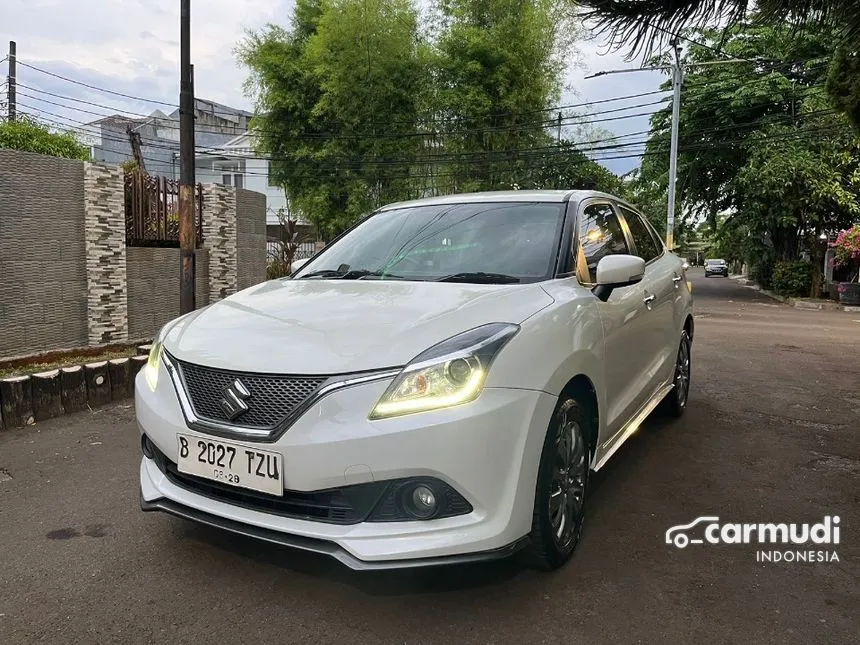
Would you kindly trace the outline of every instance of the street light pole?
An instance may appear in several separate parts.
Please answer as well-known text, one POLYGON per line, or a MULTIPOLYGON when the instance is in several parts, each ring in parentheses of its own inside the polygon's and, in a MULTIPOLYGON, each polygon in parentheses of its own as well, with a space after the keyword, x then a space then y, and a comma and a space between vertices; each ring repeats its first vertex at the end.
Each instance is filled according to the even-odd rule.
POLYGON ((180 165, 179 206, 179 236, 181 269, 180 278, 180 316, 190 312, 196 308, 195 297, 195 253, 196 241, 195 210, 194 107, 193 84, 193 70, 190 60, 190 0, 181 0, 180 44, 180 165))
POLYGON ((674 232, 675 210, 677 164, 678 144, 679 115, 681 88, 683 80, 683 70, 680 63, 680 53, 676 40, 673 44, 675 58, 675 62, 672 69, 673 79, 673 98, 671 128, 669 175, 667 219, 666 244, 669 251, 674 249, 674 232))
MULTIPOLYGON (((683 83, 684 73, 680 58, 680 50, 676 39, 673 43, 675 62, 670 66, 661 66, 603 71, 584 77, 588 79, 611 74, 645 71, 656 71, 663 70, 672 72, 673 97, 672 108, 668 197, 666 244, 671 251, 674 246, 674 217, 675 211, 679 121, 681 89, 683 83)), ((707 61, 693 64, 695 67, 743 62, 751 62, 745 59, 733 58, 726 60, 707 61)))

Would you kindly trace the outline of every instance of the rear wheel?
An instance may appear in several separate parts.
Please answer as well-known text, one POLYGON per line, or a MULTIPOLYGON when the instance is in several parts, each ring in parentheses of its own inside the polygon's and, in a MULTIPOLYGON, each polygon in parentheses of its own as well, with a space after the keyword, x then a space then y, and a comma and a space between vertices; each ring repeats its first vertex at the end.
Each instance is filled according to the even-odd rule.
POLYGON ((588 416, 584 407, 572 397, 564 396, 557 407, 546 436, 542 452, 537 483, 529 550, 532 562, 540 568, 550 570, 559 568, 569 560, 579 543, 582 531, 589 473, 588 416))
POLYGON ((686 329, 682 332, 676 359, 673 389, 666 396, 661 405, 664 412, 673 417, 680 417, 686 409, 688 400, 691 377, 691 341, 686 329))

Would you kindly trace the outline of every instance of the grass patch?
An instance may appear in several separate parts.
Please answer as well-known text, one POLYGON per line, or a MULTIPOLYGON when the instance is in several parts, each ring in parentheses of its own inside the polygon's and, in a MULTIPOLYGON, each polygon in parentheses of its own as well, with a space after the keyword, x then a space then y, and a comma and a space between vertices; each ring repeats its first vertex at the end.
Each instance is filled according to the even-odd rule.
POLYGON ((47 371, 59 368, 133 356, 137 354, 136 346, 127 348, 111 350, 96 354, 73 353, 52 359, 47 359, 42 361, 38 358, 34 358, 33 362, 29 362, 23 365, 7 366, 0 364, 0 378, 28 375, 35 373, 47 371))

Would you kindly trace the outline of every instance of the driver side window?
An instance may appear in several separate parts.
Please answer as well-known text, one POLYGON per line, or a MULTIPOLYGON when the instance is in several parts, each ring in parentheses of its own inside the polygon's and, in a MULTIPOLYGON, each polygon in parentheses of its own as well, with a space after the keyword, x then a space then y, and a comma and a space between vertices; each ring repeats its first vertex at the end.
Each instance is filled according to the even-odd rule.
POLYGON ((604 203, 594 203, 585 207, 580 217, 578 234, 580 246, 585 257, 590 283, 596 283, 596 268, 601 258, 613 254, 629 254, 629 248, 618 218, 611 205, 604 203))

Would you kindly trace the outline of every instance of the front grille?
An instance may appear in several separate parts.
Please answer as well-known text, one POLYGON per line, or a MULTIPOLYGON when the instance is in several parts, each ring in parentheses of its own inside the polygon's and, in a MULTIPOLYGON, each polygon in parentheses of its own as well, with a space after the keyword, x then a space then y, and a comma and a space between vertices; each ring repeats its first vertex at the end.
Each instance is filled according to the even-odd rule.
POLYGON ((234 424, 222 410, 223 390, 239 379, 251 394, 246 402, 249 409, 235 420, 235 424, 250 428, 271 429, 283 421, 309 398, 325 381, 327 377, 305 376, 273 375, 227 371, 177 361, 187 394, 195 413, 199 418, 226 424, 234 424))

